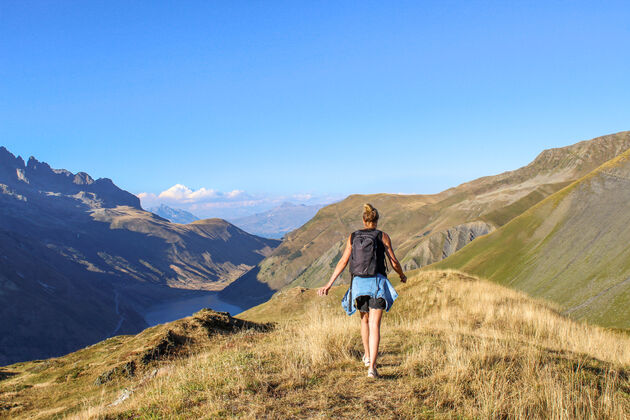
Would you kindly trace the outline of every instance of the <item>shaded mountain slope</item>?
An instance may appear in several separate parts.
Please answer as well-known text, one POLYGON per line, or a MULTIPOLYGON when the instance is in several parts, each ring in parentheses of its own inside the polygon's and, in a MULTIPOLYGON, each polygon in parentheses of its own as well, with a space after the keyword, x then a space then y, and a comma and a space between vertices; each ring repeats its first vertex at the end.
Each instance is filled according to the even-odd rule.
POLYGON ((185 225, 171 223, 148 212, 128 207, 119 206, 114 208, 99 208, 88 211, 91 219, 88 223, 93 226, 98 224, 101 243, 97 252, 91 258, 98 262, 101 269, 119 271, 138 280, 182 288, 202 290, 219 290, 254 266, 277 245, 278 241, 262 238, 252 235, 221 219, 204 219, 185 225))
POLYGON ((542 201, 495 232, 472 243, 456 254, 438 264, 437 267, 454 267, 478 274, 500 283, 559 303, 567 314, 578 319, 584 319, 606 326, 630 328, 630 217, 630 149, 564 189, 542 201))
POLYGON ((627 418, 630 414, 630 336, 564 318, 554 307, 513 290, 459 272, 435 271, 412 274, 407 285, 395 284, 401 296, 384 319, 379 366, 381 380, 369 380, 362 362, 358 316, 347 317, 338 303, 346 287, 333 287, 330 297, 317 297, 316 290, 299 288, 282 291, 270 301, 242 314, 249 321, 275 320, 275 328, 269 330, 258 324, 243 324, 207 310, 179 321, 157 326, 135 336, 118 336, 61 358, 16 364, 0 369, 0 413, 15 419, 74 415, 78 418, 381 418, 441 418, 627 418))
POLYGON ((181 289, 218 290, 253 267, 277 245, 276 241, 253 236, 222 220, 210 219, 187 225, 174 224, 141 208, 137 197, 120 189, 107 179, 94 180, 86 174, 53 169, 31 157, 26 165, 23 160, 0 147, 0 309, 3 321, 0 327, 0 365, 19 360, 62 354, 116 333, 136 332, 147 326, 140 313, 145 307, 167 299, 181 298, 192 293, 181 289))
MULTIPOLYGON (((382 214, 379 227, 390 234, 397 254, 406 270, 436 262, 450 255, 479 235, 501 226, 533 205, 585 175, 600 165, 630 148, 630 132, 621 132, 561 148, 545 150, 535 160, 525 167, 493 176, 480 178, 434 195, 395 195, 391 194, 353 195, 340 202, 324 207, 305 225, 287 235, 281 245, 259 264, 256 281, 263 283, 271 290, 303 285, 311 287, 324 284, 341 254, 343 243, 351 231, 361 227, 361 211, 363 202, 371 202, 382 214), (469 223, 476 223, 471 231, 469 223), (458 238, 454 245, 452 237, 458 238)), ((247 287, 242 288, 239 279, 222 291, 224 298, 233 300, 244 299, 253 279, 246 277, 247 287)))
POLYGON ((0 231, 0 365, 30 358, 64 354, 95 342, 115 333, 134 332, 146 326, 144 319, 127 305, 121 302, 111 282, 96 273, 81 275, 84 270, 78 265, 65 259, 60 259, 57 254, 38 242, 11 232, 0 231))

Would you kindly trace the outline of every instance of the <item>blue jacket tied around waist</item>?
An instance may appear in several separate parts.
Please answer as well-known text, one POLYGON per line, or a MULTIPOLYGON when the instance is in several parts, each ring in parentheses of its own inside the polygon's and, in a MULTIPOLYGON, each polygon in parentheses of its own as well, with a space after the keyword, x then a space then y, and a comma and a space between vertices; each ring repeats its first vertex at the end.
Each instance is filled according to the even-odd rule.
POLYGON ((381 274, 378 274, 374 277, 354 277, 352 281, 351 291, 350 287, 342 299, 341 305, 348 315, 352 315, 356 310, 356 297, 368 295, 373 298, 383 298, 386 303, 386 311, 388 312, 398 295, 394 288, 387 278, 381 274), (350 293, 351 292, 352 300, 350 303, 350 293))

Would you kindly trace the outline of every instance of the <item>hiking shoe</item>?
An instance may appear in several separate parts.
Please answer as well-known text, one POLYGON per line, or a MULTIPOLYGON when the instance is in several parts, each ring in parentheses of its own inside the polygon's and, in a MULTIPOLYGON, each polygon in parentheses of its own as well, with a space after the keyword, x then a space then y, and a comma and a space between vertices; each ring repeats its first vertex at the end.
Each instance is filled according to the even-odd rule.
POLYGON ((368 369, 367 377, 370 378, 378 378, 379 376, 379 375, 376 368, 372 368, 368 369))
POLYGON ((362 357, 362 361, 366 367, 368 367, 370 363, 370 361, 368 357, 365 356, 367 355, 363 355, 362 357))

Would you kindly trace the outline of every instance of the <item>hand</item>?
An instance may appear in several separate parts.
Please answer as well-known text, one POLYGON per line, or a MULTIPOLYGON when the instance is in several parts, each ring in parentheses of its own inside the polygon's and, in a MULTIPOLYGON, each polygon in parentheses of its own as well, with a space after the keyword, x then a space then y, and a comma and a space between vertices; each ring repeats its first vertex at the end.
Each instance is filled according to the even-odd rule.
POLYGON ((400 279, 402 283, 406 283, 407 279, 406 275, 402 274, 400 277, 400 279))
POLYGON ((318 295, 320 296, 324 296, 328 294, 328 290, 329 291, 331 287, 330 285, 328 285, 321 287, 318 291, 318 295))

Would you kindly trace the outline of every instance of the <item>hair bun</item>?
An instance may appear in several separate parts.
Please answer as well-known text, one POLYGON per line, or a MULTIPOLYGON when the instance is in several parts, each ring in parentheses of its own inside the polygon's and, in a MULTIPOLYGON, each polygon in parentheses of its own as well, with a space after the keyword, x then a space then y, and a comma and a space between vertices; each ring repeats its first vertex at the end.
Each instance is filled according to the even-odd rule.
POLYGON ((369 223, 374 223, 378 222, 379 216, 377 209, 374 208, 371 204, 367 203, 364 204, 363 218, 364 222, 369 223))

